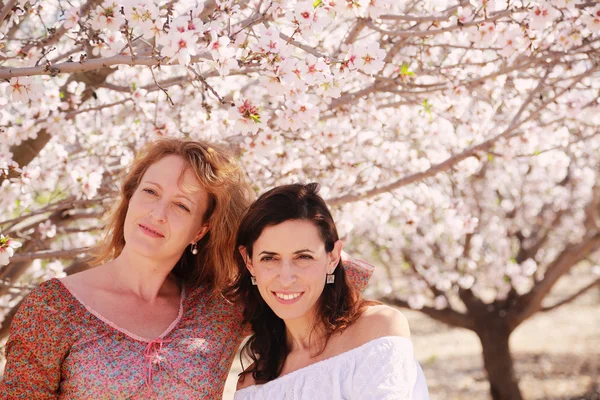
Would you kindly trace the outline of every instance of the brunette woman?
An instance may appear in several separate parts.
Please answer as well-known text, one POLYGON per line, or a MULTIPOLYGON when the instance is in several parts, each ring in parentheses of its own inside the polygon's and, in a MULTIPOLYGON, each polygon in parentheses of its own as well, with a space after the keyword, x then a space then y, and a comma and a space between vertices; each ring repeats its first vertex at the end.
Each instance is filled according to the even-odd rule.
POLYGON ((242 220, 237 238, 239 276, 228 294, 245 303, 244 319, 253 327, 253 334, 244 347, 242 355, 250 358, 251 364, 241 373, 235 400, 268 399, 385 399, 404 400, 429 398, 422 371, 415 360, 407 321, 400 311, 390 307, 362 299, 359 292, 348 283, 347 274, 341 266, 342 243, 339 239, 333 219, 324 201, 318 194, 318 184, 295 184, 275 188, 262 195, 249 209, 242 220))

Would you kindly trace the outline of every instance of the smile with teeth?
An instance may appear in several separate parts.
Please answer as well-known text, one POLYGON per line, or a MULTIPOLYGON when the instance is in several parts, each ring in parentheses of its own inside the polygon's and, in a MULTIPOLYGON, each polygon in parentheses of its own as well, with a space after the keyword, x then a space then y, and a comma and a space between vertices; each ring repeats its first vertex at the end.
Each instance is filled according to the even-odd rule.
POLYGON ((293 300, 299 297, 303 294, 303 292, 291 293, 287 293, 289 294, 274 292, 275 296, 283 300, 293 300))

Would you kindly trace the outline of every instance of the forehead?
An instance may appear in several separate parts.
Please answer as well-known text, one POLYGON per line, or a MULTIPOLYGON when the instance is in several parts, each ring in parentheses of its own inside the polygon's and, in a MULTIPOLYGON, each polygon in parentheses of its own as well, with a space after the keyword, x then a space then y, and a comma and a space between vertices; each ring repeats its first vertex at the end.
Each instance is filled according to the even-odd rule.
POLYGON ((195 175, 192 169, 182 157, 175 155, 167 155, 149 166, 142 178, 143 181, 149 181, 157 183, 165 189, 170 189, 179 190, 187 194, 192 194, 205 193, 206 191, 195 175))
POLYGON ((265 250, 278 252, 295 251, 299 249, 307 248, 314 251, 324 248, 324 242, 317 227, 312 221, 300 220, 289 220, 277 225, 265 227, 253 247, 254 251, 260 251, 265 250))

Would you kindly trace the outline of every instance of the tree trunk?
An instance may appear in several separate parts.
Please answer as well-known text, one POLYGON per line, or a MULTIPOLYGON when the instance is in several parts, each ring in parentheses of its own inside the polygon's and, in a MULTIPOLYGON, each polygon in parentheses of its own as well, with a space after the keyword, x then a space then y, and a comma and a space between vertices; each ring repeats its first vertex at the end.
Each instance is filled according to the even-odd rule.
POLYGON ((511 332, 505 320, 493 315, 489 315, 489 317, 478 322, 476 332, 482 344, 484 365, 490 385, 491 396, 493 400, 523 400, 513 366, 513 361, 509 345, 509 340, 511 332))

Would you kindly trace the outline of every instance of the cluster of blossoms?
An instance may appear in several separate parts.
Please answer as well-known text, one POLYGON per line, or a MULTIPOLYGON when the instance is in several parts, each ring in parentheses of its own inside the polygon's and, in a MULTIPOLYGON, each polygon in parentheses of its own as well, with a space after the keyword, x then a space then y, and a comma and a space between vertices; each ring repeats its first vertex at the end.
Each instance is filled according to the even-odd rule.
MULTIPOLYGON (((223 142, 237 153, 257 191, 293 181, 318 181, 334 209, 339 226, 353 251, 391 269, 373 284, 373 291, 403 295, 412 307, 450 308, 457 291, 469 290, 484 299, 504 298, 513 289, 522 294, 543 277, 546 267, 567 247, 587 239, 591 224, 585 211, 595 200, 600 149, 597 54, 600 50, 600 6, 576 0, 526 1, 415 2, 414 8, 393 0, 330 0, 175 2, 129 0, 97 2, 90 10, 87 2, 48 0, 41 6, 20 0, 0 28, 0 233, 43 244, 42 249, 79 249, 93 244, 99 229, 98 217, 118 188, 118 177, 144 142, 165 135, 223 142), (74 217, 46 223, 36 216, 47 216, 71 203, 74 217), (7 40, 16 31, 22 40, 7 40)), ((63 270, 56 265, 32 264, 27 279, 41 279, 63 270)), ((0 246, 1 262, 8 263, 16 244, 0 246)))

